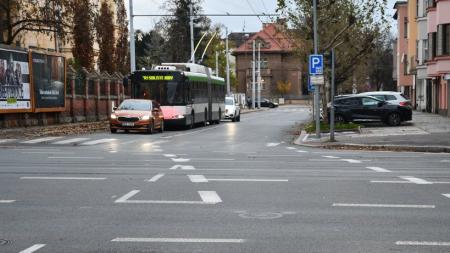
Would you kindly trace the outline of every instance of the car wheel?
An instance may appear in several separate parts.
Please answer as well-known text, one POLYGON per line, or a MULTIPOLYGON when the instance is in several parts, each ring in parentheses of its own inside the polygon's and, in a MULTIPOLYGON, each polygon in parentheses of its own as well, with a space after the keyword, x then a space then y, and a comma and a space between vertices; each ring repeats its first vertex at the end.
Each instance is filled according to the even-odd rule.
POLYGON ((110 129, 111 133, 115 134, 113 133, 117 133, 117 129, 110 128, 112 129, 110 129))
POLYGON ((400 116, 398 113, 392 113, 388 115, 387 120, 388 125, 392 126, 396 126, 400 125, 401 121, 400 116))
POLYGON ((274 105, 273 104, 269 104, 269 108, 274 108, 274 105))
POLYGON ((240 112, 238 116, 236 119, 237 122, 240 122, 240 112))
POLYGON ((149 134, 153 134, 154 130, 154 121, 152 121, 149 125, 147 132, 149 134))
POLYGON ((160 132, 163 133, 165 129, 164 128, 164 120, 162 120, 160 124, 160 132))
POLYGON ((343 115, 339 114, 336 114, 335 117, 335 122, 340 123, 345 123, 346 121, 343 115))

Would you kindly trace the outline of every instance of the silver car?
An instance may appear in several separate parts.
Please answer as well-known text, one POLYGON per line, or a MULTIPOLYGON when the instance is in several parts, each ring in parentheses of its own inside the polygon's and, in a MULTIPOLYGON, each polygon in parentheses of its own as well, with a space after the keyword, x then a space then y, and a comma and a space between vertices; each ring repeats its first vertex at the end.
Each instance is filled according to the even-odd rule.
POLYGON ((359 94, 362 95, 371 96, 383 101, 389 102, 389 103, 398 105, 403 106, 411 106, 411 101, 404 96, 401 92, 385 91, 375 91, 371 92, 367 92, 361 93, 359 94))

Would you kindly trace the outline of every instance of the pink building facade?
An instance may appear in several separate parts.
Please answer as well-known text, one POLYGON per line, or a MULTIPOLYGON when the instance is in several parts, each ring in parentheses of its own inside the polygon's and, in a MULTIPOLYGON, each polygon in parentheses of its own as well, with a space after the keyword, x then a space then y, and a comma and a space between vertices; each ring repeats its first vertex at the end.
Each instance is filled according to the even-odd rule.
POLYGON ((433 102, 432 107, 432 112, 450 116, 450 110, 449 112, 450 103, 449 99, 450 93, 449 85, 450 87, 450 0, 428 0, 427 12, 428 20, 427 26, 429 50, 427 65, 427 74, 431 81, 433 102))

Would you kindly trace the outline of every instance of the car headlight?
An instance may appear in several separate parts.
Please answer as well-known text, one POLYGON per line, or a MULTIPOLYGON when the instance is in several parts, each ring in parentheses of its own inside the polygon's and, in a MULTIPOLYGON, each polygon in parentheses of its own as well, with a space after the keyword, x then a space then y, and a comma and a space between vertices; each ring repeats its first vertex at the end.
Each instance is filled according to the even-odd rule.
POLYGON ((150 116, 148 115, 144 115, 146 116, 142 116, 141 119, 144 120, 149 120, 150 118, 150 116))
POLYGON ((117 119, 117 116, 115 114, 111 114, 110 118, 111 116, 111 119, 117 119))

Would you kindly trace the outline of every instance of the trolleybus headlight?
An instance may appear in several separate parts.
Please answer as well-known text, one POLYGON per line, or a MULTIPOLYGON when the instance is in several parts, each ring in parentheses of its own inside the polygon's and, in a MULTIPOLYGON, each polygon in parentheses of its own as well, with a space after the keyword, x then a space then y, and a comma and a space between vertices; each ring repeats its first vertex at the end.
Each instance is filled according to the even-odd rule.
POLYGON ((111 119, 117 119, 117 116, 115 114, 111 114, 111 119))
POLYGON ((150 116, 148 115, 144 115, 146 116, 142 116, 141 119, 144 120, 149 120, 150 118, 150 116))
POLYGON ((183 119, 184 117, 184 115, 176 115, 174 116, 173 117, 173 118, 178 119, 183 119))

